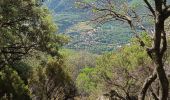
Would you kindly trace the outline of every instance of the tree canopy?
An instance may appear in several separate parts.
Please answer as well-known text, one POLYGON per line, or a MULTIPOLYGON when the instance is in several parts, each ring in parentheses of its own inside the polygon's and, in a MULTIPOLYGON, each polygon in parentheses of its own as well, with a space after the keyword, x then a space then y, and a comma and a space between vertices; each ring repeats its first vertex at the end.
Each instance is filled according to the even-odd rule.
POLYGON ((46 6, 48 2, 55 3, 53 0, 49 1, 39 0, 1 0, 0 3, 0 99, 5 100, 97 100, 101 100, 105 99, 116 100, 168 100, 169 98, 170 62, 170 53, 169 42, 170 44, 169 30, 170 2, 166 0, 84 0, 76 0, 75 8, 70 8, 75 0, 71 1, 65 0, 61 0, 55 1, 59 4, 50 4, 54 7, 49 7, 50 9, 55 8, 50 11, 46 6), (83 21, 85 16, 92 20, 86 20, 83 22, 73 20, 77 15, 74 13, 85 13, 80 11, 84 11, 89 16, 81 15, 83 21), (66 29, 67 33, 59 33, 56 19, 64 21, 59 24, 61 30, 66 29), (62 16, 55 16, 58 14, 53 12, 53 10, 59 12, 62 16), (70 21, 69 17, 72 19, 70 23, 74 26, 68 25, 67 21, 70 21), (71 48, 72 42, 76 49, 71 48), (89 51, 85 48, 90 46, 89 51), (75 11, 70 14, 71 9, 75 11), (99 53, 89 52, 91 51, 95 51, 99 53), (65 12, 61 14, 65 9, 65 12), (126 38, 123 34, 126 34, 126 38), (119 39, 121 43, 118 43, 119 39), (67 36, 68 33, 70 37, 67 36))

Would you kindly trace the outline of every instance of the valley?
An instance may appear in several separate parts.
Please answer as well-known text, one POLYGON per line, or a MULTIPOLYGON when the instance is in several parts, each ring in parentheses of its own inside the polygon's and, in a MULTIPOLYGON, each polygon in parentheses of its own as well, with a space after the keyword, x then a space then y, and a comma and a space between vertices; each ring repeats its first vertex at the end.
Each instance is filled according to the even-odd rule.
POLYGON ((102 54, 110 51, 114 51, 115 50, 123 45, 128 44, 129 41, 132 36, 131 31, 127 25, 123 23, 120 23, 115 21, 103 24, 99 24, 97 25, 93 23, 95 22, 89 21, 93 19, 93 18, 89 16, 90 11, 86 10, 78 9, 76 7, 76 3, 75 5, 74 0, 51 0, 45 3, 50 8, 53 13, 55 22, 56 22, 59 28, 60 35, 61 34, 66 34, 70 36, 70 40, 69 44, 65 46, 66 48, 76 50, 85 50, 85 51, 97 54, 102 54))

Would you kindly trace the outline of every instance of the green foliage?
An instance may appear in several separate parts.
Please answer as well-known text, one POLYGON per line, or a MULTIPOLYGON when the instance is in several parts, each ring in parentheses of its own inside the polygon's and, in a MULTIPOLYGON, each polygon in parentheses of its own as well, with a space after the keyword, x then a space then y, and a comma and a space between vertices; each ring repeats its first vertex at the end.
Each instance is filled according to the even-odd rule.
POLYGON ((76 89, 75 91, 74 85, 72 81, 69 76, 65 73, 62 67, 63 63, 61 60, 54 60, 50 59, 45 65, 40 66, 36 68, 34 68, 34 72, 31 77, 29 81, 29 85, 31 89, 32 87, 31 93, 33 97, 35 96, 40 99, 42 100, 51 99, 60 99, 71 98, 75 95, 76 89))
POLYGON ((125 67, 129 69, 134 69, 134 68, 143 64, 144 64, 145 60, 146 62, 149 61, 150 61, 148 57, 147 59, 147 54, 144 49, 137 45, 131 45, 133 46, 128 47, 130 46, 125 47, 120 55, 116 56, 118 57, 122 57, 120 58, 120 62, 117 64, 120 66, 125 67))
MULTIPOLYGON (((103 91, 107 91, 116 90, 120 92, 120 94, 124 95, 124 92, 127 91, 134 91, 138 92, 132 88, 134 87, 139 88, 141 85, 141 80, 135 80, 139 78, 137 77, 144 78, 149 74, 144 74, 148 69, 151 63, 151 61, 147 55, 147 54, 144 49, 137 44, 136 45, 134 41, 133 40, 130 44, 119 49, 115 52, 104 54, 106 55, 103 55, 97 59, 96 66, 93 68, 88 67, 83 69, 79 75, 78 76, 76 81, 77 85, 80 90, 81 93, 84 93, 90 95, 100 95, 103 91), (142 69, 142 72, 137 72, 142 69), (134 86, 132 87, 131 87, 132 85, 134 86)), ((132 93, 132 94, 129 92, 130 95, 138 95, 132 93)))
MULTIPOLYGON (((58 52, 58 48, 59 48, 68 42, 68 37, 61 35, 55 34, 57 27, 53 19, 51 14, 47 8, 42 5, 42 1, 40 0, 0 0, 0 33, 1 31, 0 38, 0 71, 1 75, 0 77, 1 81, 0 83, 1 87, 0 92, 1 96, 7 97, 7 100, 11 98, 15 100, 25 100, 30 99, 29 91, 31 91, 33 87, 29 87, 26 85, 30 85, 28 79, 30 79, 32 74, 36 74, 33 69, 37 69, 40 71, 46 70, 47 73, 39 72, 40 76, 51 77, 51 73, 55 75, 58 73, 63 75, 59 76, 62 78, 64 77, 64 73, 60 73, 61 69, 52 73, 55 68, 51 66, 57 67, 62 66, 61 56, 58 52), (44 65, 43 67, 49 67, 49 71, 44 68, 40 69, 40 65, 42 67, 43 64, 47 64, 48 59, 53 59, 57 59, 56 64, 48 65, 49 66, 44 65), (61 60, 61 63, 58 63, 58 60, 61 60), (42 57, 44 59, 38 59, 42 57)), ((59 80, 62 82, 64 81, 59 80)), ((37 91, 40 92, 42 91, 37 91)))
MULTIPOLYGON (((3 0, 0 2, 1 8, 0 15, 1 17, 0 22, 1 20, 0 29, 0 30, 2 34, 0 34, 0 42, 2 54, 0 55, 1 59, 8 60, 7 62, 11 63, 22 58, 25 55, 29 53, 29 51, 33 50, 37 50, 41 51, 46 52, 54 56, 59 54, 58 53, 57 49, 69 41, 68 40, 65 36, 54 34, 56 32, 57 28, 52 18, 51 14, 48 10, 48 9, 42 6, 39 0, 35 1, 30 0, 26 1, 17 0, 15 1, 7 0, 3 0), (6 57, 3 56, 4 53, 6 57)), ((6 61, 2 61, 3 63, 6 61)))
POLYGON ((13 70, 15 70, 18 74, 19 77, 23 80, 26 85, 28 84, 28 79, 30 76, 32 72, 32 66, 23 61, 19 61, 21 62, 17 62, 16 64, 12 65, 13 70))
POLYGON ((78 75, 81 71, 81 70, 87 66, 92 66, 93 68, 96 64, 96 63, 95 59, 99 56, 91 53, 89 53, 85 51, 75 51, 68 49, 61 49, 60 52, 63 56, 65 66, 64 66, 65 68, 64 69, 69 75, 72 79, 74 81, 75 81, 78 75))
POLYGON ((29 91, 28 86, 24 84, 24 82, 20 77, 16 71, 8 66, 5 66, 0 72, 0 97, 3 98, 15 100, 20 100, 22 99, 27 100, 31 99, 29 97, 29 91))
POLYGON ((98 82, 94 82, 96 81, 92 78, 93 76, 92 72, 94 71, 94 68, 87 67, 83 69, 79 75, 78 74, 77 81, 76 82, 80 92, 80 93, 84 94, 82 93, 89 94, 93 91, 94 91, 95 87, 96 89, 97 83, 98 82))
POLYGON ((141 34, 141 38, 143 42, 144 42, 146 46, 151 47, 152 46, 152 42, 153 40, 151 36, 149 35, 147 34, 149 33, 143 32, 141 34))
MULTIPOLYGON (((137 39, 133 39, 128 45, 129 40, 132 35, 126 25, 122 25, 123 28, 120 28, 120 24, 116 22, 112 23, 112 22, 107 23, 100 26, 95 26, 87 21, 79 23, 80 19, 75 21, 73 20, 81 16, 66 12, 59 14, 54 20, 51 14, 46 7, 42 6, 42 2, 38 0, 1 0, 0 3, 0 55, 0 99, 25 100, 33 99, 44 100, 64 100, 73 99, 77 92, 76 87, 77 87, 79 94, 85 96, 89 96, 93 95, 94 98, 106 91, 117 90, 123 97, 128 93, 135 96, 139 91, 135 88, 140 88, 142 81, 145 77, 149 75, 152 69, 152 63, 144 49, 137 44, 137 39), (65 47, 77 49, 77 51, 66 49, 59 49, 71 39, 64 35, 54 34, 58 29, 54 22, 55 21, 59 21, 61 26, 67 23, 71 24, 63 28, 63 29, 66 34, 71 34, 72 41, 65 47), (86 50, 90 51, 94 53, 101 54, 109 51, 113 51, 99 56, 95 54, 89 53, 86 50), (79 51, 79 50, 85 49, 85 51, 79 51), (120 48, 123 44, 127 44, 120 48)), ((117 11, 121 14, 127 13, 126 4, 123 4, 128 0, 118 0, 112 10, 117 11), (122 7, 122 10, 117 8, 122 7)), ((146 46, 151 47, 152 38, 142 31, 140 35, 146 46)), ((131 0, 130 6, 136 10, 142 3, 135 0, 131 0)), ((85 3, 90 3, 95 4, 96 0, 84 0, 85 3)), ((169 66, 169 49, 167 52, 167 59, 166 65, 169 66)), ((93 9, 92 13, 98 13, 98 9, 93 9)))

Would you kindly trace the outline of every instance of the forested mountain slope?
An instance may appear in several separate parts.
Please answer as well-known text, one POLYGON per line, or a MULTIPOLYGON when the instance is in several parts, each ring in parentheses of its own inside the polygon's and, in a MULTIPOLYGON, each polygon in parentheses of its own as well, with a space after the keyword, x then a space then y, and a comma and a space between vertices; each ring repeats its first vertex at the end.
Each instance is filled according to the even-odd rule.
POLYGON ((76 8, 73 0, 0 0, 0 100, 170 100, 170 90, 169 86, 170 76, 170 17, 170 5, 169 1, 164 0, 79 0, 79 3, 76 8), (97 19, 92 23, 91 19, 100 18, 103 16, 102 20, 97 19), (71 37, 71 42, 70 39, 68 35, 71 37), (49 11, 48 6, 51 10, 49 11), (97 21, 101 23, 96 23, 97 21))
POLYGON ((71 49, 80 50, 85 50, 90 51, 90 52, 99 54, 113 50, 114 50, 119 47, 121 47, 122 44, 127 44, 129 40, 129 38, 131 38, 130 30, 127 27, 127 26, 122 23, 112 22, 97 26, 91 23, 89 23, 90 18, 91 20, 90 12, 87 10, 77 9, 75 5, 74 0, 50 0, 45 3, 51 10, 55 16, 55 21, 58 25, 59 29, 59 32, 62 33, 69 34, 70 38, 71 36, 71 41, 66 47, 71 49))

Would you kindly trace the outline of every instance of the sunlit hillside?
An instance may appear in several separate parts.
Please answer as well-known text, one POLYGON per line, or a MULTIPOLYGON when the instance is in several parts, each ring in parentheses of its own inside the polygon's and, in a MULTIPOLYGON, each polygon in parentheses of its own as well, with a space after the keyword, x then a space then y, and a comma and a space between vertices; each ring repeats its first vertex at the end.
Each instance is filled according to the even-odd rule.
POLYGON ((130 30, 127 26, 126 24, 116 22, 112 22, 95 26, 93 23, 88 21, 92 19, 92 15, 90 18, 89 14, 91 12, 87 10, 77 9, 76 7, 76 3, 75 5, 74 0, 51 0, 47 2, 46 3, 46 4, 51 10, 55 16, 55 21, 58 25, 59 26, 59 30, 61 33, 68 34, 71 38, 71 42, 65 47, 67 48, 77 50, 86 50, 86 51, 98 54, 101 54, 110 51, 115 50, 119 47, 123 45, 128 44, 131 37, 132 37, 131 34, 130 30), (124 39, 119 39, 122 38, 124 39))

